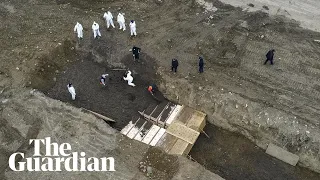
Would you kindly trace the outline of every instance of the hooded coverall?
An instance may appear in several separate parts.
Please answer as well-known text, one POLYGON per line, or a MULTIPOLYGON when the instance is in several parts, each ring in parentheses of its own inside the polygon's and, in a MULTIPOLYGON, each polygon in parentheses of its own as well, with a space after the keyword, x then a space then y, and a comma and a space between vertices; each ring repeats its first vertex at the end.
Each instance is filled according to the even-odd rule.
POLYGON ((68 89, 68 90, 72 97, 72 100, 75 100, 76 95, 75 88, 70 84, 67 85, 68 89))
POLYGON ((117 17, 117 22, 119 23, 120 29, 119 27, 120 31, 122 28, 124 32, 126 30, 125 19, 124 17, 120 12, 117 17))
POLYGON ((101 36, 101 34, 99 30, 99 26, 95 21, 92 26, 93 34, 94 34, 94 38, 98 37, 96 36, 101 36))
POLYGON ((113 21, 113 17, 110 11, 109 10, 106 14, 105 12, 103 18, 105 18, 107 24, 107 28, 111 27, 109 26, 111 25, 114 29, 115 27, 113 21))
POLYGON ((110 75, 108 74, 103 74, 102 76, 101 74, 100 83, 101 84, 105 86, 106 84, 106 77, 110 75))
POLYGON ((131 71, 128 71, 127 76, 122 78, 129 83, 127 84, 134 87, 135 85, 133 82, 132 84, 133 78, 131 75, 131 71))
POLYGON ((136 36, 137 35, 136 30, 136 25, 135 21, 132 20, 130 23, 130 32, 132 37, 133 35, 136 36))
POLYGON ((82 39, 83 37, 83 28, 81 24, 77 22, 77 23, 74 28, 74 31, 77 32, 77 35, 79 39, 82 39))

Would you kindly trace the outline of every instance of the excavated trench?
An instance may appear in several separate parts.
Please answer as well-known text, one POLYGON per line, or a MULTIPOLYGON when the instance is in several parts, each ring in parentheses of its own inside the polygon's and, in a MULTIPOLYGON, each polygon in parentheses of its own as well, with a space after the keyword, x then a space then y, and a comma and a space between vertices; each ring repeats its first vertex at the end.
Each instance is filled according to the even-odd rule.
MULTIPOLYGON (((122 129, 131 120, 137 119, 139 115, 138 111, 142 111, 151 105, 163 103, 167 101, 161 94, 158 94, 158 100, 154 99, 146 90, 148 85, 160 79, 156 74, 156 62, 154 58, 150 57, 146 54, 142 54, 139 62, 134 62, 130 53, 123 56, 121 62, 133 72, 135 87, 128 86, 122 78, 125 70, 112 70, 115 69, 125 69, 122 67, 114 67, 106 62, 94 62, 95 58, 90 51, 77 51, 74 47, 74 42, 66 41, 58 47, 50 54, 42 58, 41 62, 32 76, 30 87, 43 91, 48 96, 73 105, 80 108, 85 108, 96 112, 115 120, 116 122, 110 125, 118 130, 122 129), (71 82, 74 86, 77 94, 76 100, 72 101, 66 85, 71 82), (110 75, 106 87, 102 87, 99 83, 100 74, 109 73, 110 75)), ((211 137, 209 138, 202 134, 197 141, 190 153, 191 157, 196 161, 211 171, 226 179, 244 179, 249 180, 266 179, 277 179, 281 180, 285 179, 296 180, 304 179, 309 180, 316 180, 320 179, 320 175, 301 167, 293 167, 271 157, 244 137, 240 135, 226 131, 207 123, 204 131, 211 137)), ((99 45, 103 50, 104 43, 100 41, 99 45)))

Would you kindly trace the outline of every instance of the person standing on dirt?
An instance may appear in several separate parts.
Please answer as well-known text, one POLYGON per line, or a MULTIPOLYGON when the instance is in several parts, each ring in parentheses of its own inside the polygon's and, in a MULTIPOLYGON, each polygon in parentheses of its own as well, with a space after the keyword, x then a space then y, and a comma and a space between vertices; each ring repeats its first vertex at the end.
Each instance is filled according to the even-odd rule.
POLYGON ((103 74, 102 76, 101 74, 100 80, 100 84, 104 86, 106 86, 106 78, 110 75, 108 74, 103 74))
POLYGON ((127 76, 122 78, 129 83, 127 84, 133 87, 135 86, 135 84, 131 82, 133 82, 133 77, 131 76, 131 72, 132 71, 128 70, 126 75, 127 76))
POLYGON ((68 87, 68 90, 72 97, 72 100, 75 100, 76 94, 75 89, 72 84, 73 83, 69 83, 67 87, 68 87))
POLYGON ((77 35, 80 41, 81 40, 83 39, 83 28, 81 24, 77 22, 77 23, 74 28, 74 32, 78 34, 77 35))
POLYGON ((204 62, 203 58, 199 56, 199 73, 203 73, 204 69, 204 62))
POLYGON ((155 91, 156 93, 157 87, 155 84, 151 84, 153 85, 148 86, 148 92, 152 94, 150 95, 154 95, 155 91))
POLYGON ((125 21, 124 14, 119 13, 117 17, 117 22, 119 23, 120 29, 119 27, 120 31, 122 28, 124 32, 126 29, 125 21))
POLYGON ((103 18, 106 20, 107 28, 111 27, 109 26, 111 25, 114 29, 115 27, 113 21, 113 17, 110 11, 109 10, 106 14, 105 12, 103 18))
POLYGON ((95 40, 97 36, 101 37, 101 34, 99 28, 99 24, 97 24, 94 20, 92 27, 93 32, 94 36, 94 38, 95 40))
POLYGON ((177 59, 172 59, 172 62, 171 71, 177 72, 177 69, 179 64, 177 59))
POLYGON ((139 60, 139 56, 141 49, 141 48, 134 46, 132 49, 133 57, 135 62, 136 59, 139 60))
POLYGON ((270 61, 271 65, 275 64, 273 62, 274 54, 275 50, 273 49, 269 51, 268 52, 266 55, 267 60, 264 62, 264 65, 267 64, 268 61, 270 61))
POLYGON ((136 24, 134 20, 131 20, 130 23, 130 29, 131 37, 134 36, 136 36, 137 35, 136 30, 136 24))

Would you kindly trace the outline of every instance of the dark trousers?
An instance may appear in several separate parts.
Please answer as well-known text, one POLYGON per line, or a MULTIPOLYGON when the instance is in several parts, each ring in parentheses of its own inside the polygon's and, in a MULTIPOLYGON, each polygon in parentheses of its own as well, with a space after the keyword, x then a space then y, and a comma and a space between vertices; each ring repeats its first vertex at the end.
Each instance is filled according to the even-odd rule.
POLYGON ((171 70, 175 72, 177 72, 177 66, 172 66, 172 69, 171 70))
POLYGON ((204 67, 203 66, 199 66, 199 72, 202 73, 203 73, 204 69, 204 67))
POLYGON ((272 66, 273 64, 273 59, 267 59, 264 63, 264 64, 268 64, 267 63, 269 60, 272 66))
POLYGON ((139 59, 139 53, 135 54, 133 54, 135 59, 139 59))

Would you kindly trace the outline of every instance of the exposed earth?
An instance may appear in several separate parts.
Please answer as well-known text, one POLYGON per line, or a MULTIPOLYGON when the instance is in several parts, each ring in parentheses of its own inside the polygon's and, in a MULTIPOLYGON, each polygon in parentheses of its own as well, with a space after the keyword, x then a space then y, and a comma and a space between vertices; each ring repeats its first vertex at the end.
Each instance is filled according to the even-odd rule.
POLYGON ((217 174, 226 179, 231 180, 245 179, 248 180, 272 180, 270 179, 279 180, 287 179, 294 180, 299 180, 303 179, 308 180, 316 180, 320 178, 319 174, 311 172, 305 169, 291 166, 275 158, 271 157, 262 149, 253 144, 242 136, 216 127, 212 125, 207 125, 205 129, 210 138, 208 138, 202 134, 194 146, 190 154, 197 162, 201 164, 207 169, 217 174))
MULTIPOLYGON (((300 27, 298 22, 282 16, 268 15, 266 6, 265 11, 248 12, 214 0, 210 2, 200 1, 104 1, 96 0, 58 1, 32 0, 25 2, 12 0, 0 3, 1 33, 0 79, 1 109, 0 154, 1 152, 0 179, 17 179, 27 174, 10 172, 6 161, 9 155, 20 150, 29 153, 31 150, 27 143, 30 138, 44 138, 49 134, 58 142, 69 141, 80 148, 85 149, 91 143, 89 150, 93 156, 116 156, 124 164, 116 174, 88 174, 86 179, 100 179, 107 175, 111 179, 147 179, 146 175, 139 165, 140 161, 147 162, 146 157, 157 157, 152 164, 155 170, 152 179, 220 179, 215 173, 225 179, 320 179, 320 175, 312 171, 320 172, 320 142, 319 116, 320 82, 319 45, 320 34, 300 27), (209 123, 205 129, 211 139, 201 136, 190 154, 198 162, 211 172, 205 170, 198 164, 181 157, 162 155, 160 150, 146 147, 123 137, 106 123, 80 111, 79 107, 96 111, 117 121, 109 125, 119 130, 131 120, 138 117, 137 111, 145 109, 149 104, 160 103, 147 93, 146 88, 151 83, 157 83, 166 98, 177 103, 187 105, 207 113, 209 123), (118 11, 125 12, 126 22, 134 18, 137 22, 137 37, 130 38, 128 30, 123 32, 116 29, 106 30, 102 16, 105 10, 110 10, 115 18, 118 11), (292 167, 265 154, 264 150, 270 142, 284 148, 300 157, 299 166, 292 167), (73 27, 78 20, 84 27, 84 39, 79 45, 73 33, 73 27), (135 87, 130 87, 122 79, 124 70, 111 70, 128 68, 133 71, 135 87), (265 54, 271 48, 276 49, 275 65, 263 65, 265 54), (94 20, 100 24, 102 36, 99 40, 92 40, 91 25, 94 20), (134 45, 142 48, 141 60, 134 63, 128 50, 134 45), (205 58, 205 73, 197 74, 197 53, 205 58), (66 86, 70 81, 75 85, 78 99, 72 101, 66 86), (106 88, 99 85, 99 76, 106 72, 111 75, 106 88), (170 72, 170 63, 172 58, 177 58, 180 64, 176 74, 170 72), (167 159, 172 159, 175 168, 166 169, 167 159), (32 87, 41 91, 47 96, 38 93, 29 93, 32 87), (129 172, 120 175, 127 167, 129 172), (103 129, 103 133, 91 129, 103 129), (130 146, 121 151, 128 143, 130 146), (67 105, 63 102, 69 103, 75 107, 67 105), (222 130, 216 126, 233 132, 222 130), (132 157, 127 161, 126 156, 132 157)), ((67 174, 61 173, 50 175, 52 179, 77 178, 80 174, 67 174)), ((41 179, 48 173, 28 174, 27 179, 41 179)), ((166 101, 164 97, 160 96, 160 101, 166 101)))

